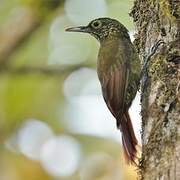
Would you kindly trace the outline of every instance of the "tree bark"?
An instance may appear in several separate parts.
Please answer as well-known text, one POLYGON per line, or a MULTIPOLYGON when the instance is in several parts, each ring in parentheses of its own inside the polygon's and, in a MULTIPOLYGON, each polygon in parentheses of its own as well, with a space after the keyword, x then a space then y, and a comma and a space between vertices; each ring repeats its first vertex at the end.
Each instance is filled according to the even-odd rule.
POLYGON ((180 0, 135 0, 133 8, 130 15, 133 17, 137 31, 136 38, 134 43, 139 53, 143 63, 145 58, 143 57, 148 55, 151 47, 159 40, 163 40, 165 44, 160 46, 150 60, 147 69, 147 74, 146 85, 141 97, 142 109, 142 157, 140 163, 140 177, 144 180, 176 180, 180 179, 180 92, 179 94, 180 86, 180 0))

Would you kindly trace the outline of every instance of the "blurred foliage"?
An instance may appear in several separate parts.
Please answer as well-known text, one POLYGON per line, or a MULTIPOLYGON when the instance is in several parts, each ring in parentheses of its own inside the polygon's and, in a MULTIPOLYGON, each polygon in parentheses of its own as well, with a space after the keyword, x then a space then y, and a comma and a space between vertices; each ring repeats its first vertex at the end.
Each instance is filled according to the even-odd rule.
POLYGON ((24 157, 10 152, 5 151, 3 153, 1 152, 2 157, 1 159, 1 163, 3 164, 1 167, 1 174, 0 176, 7 180, 25 180, 23 179, 30 180, 50 180, 53 178, 50 176, 44 171, 43 170, 41 166, 38 162, 30 160, 24 157))
MULTIPOLYGON (((2 106, 4 111, 3 114, 3 118, 1 119, 1 123, 3 127, 4 135, 8 135, 13 129, 18 127, 23 121, 30 117, 33 118, 42 119, 48 121, 55 129, 57 122, 54 120, 58 118, 56 116, 57 106, 60 107, 60 103, 59 99, 64 99, 61 93, 59 83, 60 85, 60 80, 55 79, 50 77, 49 78, 41 76, 33 75, 26 76, 19 77, 21 76, 10 77, 6 78, 6 82, 4 83, 3 92, 3 96, 1 99, 1 108, 2 106)), ((58 127, 59 130, 62 127, 58 127)), ((63 103, 62 106, 63 108, 63 103)))
POLYGON ((47 17, 52 10, 60 6, 58 5, 63 2, 65 1, 63 0, 17 0, 23 5, 30 6, 32 9, 33 7, 33 9, 38 16, 42 18, 47 17))
MULTIPOLYGON (((23 179, 30 180, 47 180, 54 179, 73 180, 80 179, 80 170, 79 168, 73 176, 65 178, 50 176, 42 167, 39 161, 33 161, 27 158, 15 149, 11 153, 4 145, 8 138, 15 135, 20 126, 29 118, 33 118, 41 120, 47 123, 57 135, 64 133, 70 134, 77 139, 82 146, 83 156, 82 167, 84 162, 89 156, 103 151, 112 157, 113 163, 109 166, 102 163, 108 161, 103 161, 93 165, 94 169, 98 171, 97 176, 92 174, 91 180, 107 180, 113 177, 112 175, 119 171, 119 170, 124 172, 125 180, 135 179, 136 176, 131 167, 124 165, 120 151, 120 145, 114 141, 97 137, 82 135, 78 135, 68 131, 69 129, 64 122, 66 119, 64 110, 68 104, 68 100, 63 96, 63 86, 64 80, 69 72, 65 74, 52 76, 41 72, 37 73, 21 73, 19 74, 2 71, 7 66, 17 68, 25 66, 28 67, 57 68, 62 66, 60 65, 48 65, 49 48, 48 46, 49 30, 54 19, 60 16, 64 16, 64 0, 13 0, 9 1, 5 0, 0 0, 0 33, 2 28, 6 27, 6 23, 12 22, 14 17, 16 16, 15 10, 22 7, 28 7, 32 12, 39 23, 33 30, 28 32, 13 48, 5 62, 9 63, 1 64, 0 73, 0 179, 5 180, 19 180, 23 179), (103 167, 97 167, 97 165, 101 166, 103 167)), ((109 4, 114 3, 111 8, 115 8, 110 13, 117 17, 128 26, 131 30, 133 26, 129 19, 127 14, 132 3, 132 1, 121 1, 122 10, 119 10, 120 6, 116 6, 119 0, 106 0, 109 4)), ((91 64, 95 65, 95 60, 93 59, 96 55, 92 54, 91 58, 87 59, 91 64)), ((7 29, 7 33, 13 32, 13 28, 11 29, 7 29)), ((2 46, 0 38, 0 48, 2 46)), ((66 65, 65 69, 69 69, 66 65)), ((93 48, 98 47, 93 45, 93 48)), ((84 66, 80 64, 79 67, 84 66)))

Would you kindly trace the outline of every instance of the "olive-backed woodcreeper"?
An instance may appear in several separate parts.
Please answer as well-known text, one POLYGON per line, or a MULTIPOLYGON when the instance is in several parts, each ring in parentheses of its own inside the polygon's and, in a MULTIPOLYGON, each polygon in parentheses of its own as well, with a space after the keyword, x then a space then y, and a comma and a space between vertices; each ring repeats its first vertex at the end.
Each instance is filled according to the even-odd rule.
POLYGON ((99 79, 101 84, 103 97, 110 111, 115 118, 117 122, 117 127, 122 133, 122 142, 126 160, 128 160, 128 162, 135 163, 136 155, 137 151, 136 146, 138 143, 136 138, 128 111, 137 92, 139 87, 141 68, 140 60, 131 41, 126 27, 116 20, 109 18, 99 18, 92 21, 86 26, 73 27, 65 30, 67 31, 88 33, 95 37, 100 43, 100 47, 98 56, 97 67, 97 71, 99 79))

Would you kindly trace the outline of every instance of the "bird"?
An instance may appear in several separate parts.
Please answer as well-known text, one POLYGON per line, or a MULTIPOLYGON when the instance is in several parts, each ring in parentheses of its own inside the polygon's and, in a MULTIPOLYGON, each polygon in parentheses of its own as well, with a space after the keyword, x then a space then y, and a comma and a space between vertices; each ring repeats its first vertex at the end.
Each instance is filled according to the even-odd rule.
POLYGON ((98 54, 97 63, 97 74, 101 85, 102 93, 105 102, 109 110, 112 114, 116 120, 117 128, 121 131, 122 135, 122 142, 124 153, 125 158, 128 163, 132 164, 136 164, 137 156, 137 148, 138 142, 134 132, 133 126, 131 120, 129 113, 129 109, 135 97, 140 85, 141 67, 141 63, 135 48, 133 44, 130 39, 127 28, 121 23, 118 20, 107 17, 102 17, 92 20, 87 26, 82 26, 67 28, 66 31, 71 32, 78 32, 87 33, 91 35, 96 38, 99 42, 100 46, 98 54))

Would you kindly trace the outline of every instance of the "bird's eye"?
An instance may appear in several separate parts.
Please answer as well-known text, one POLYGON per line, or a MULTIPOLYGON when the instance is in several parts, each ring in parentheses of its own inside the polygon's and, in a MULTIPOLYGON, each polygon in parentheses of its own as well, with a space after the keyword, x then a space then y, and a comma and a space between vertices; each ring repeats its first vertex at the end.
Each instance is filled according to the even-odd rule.
POLYGON ((95 21, 91 24, 94 29, 97 29, 101 27, 102 25, 101 21, 97 20, 98 21, 95 21))

